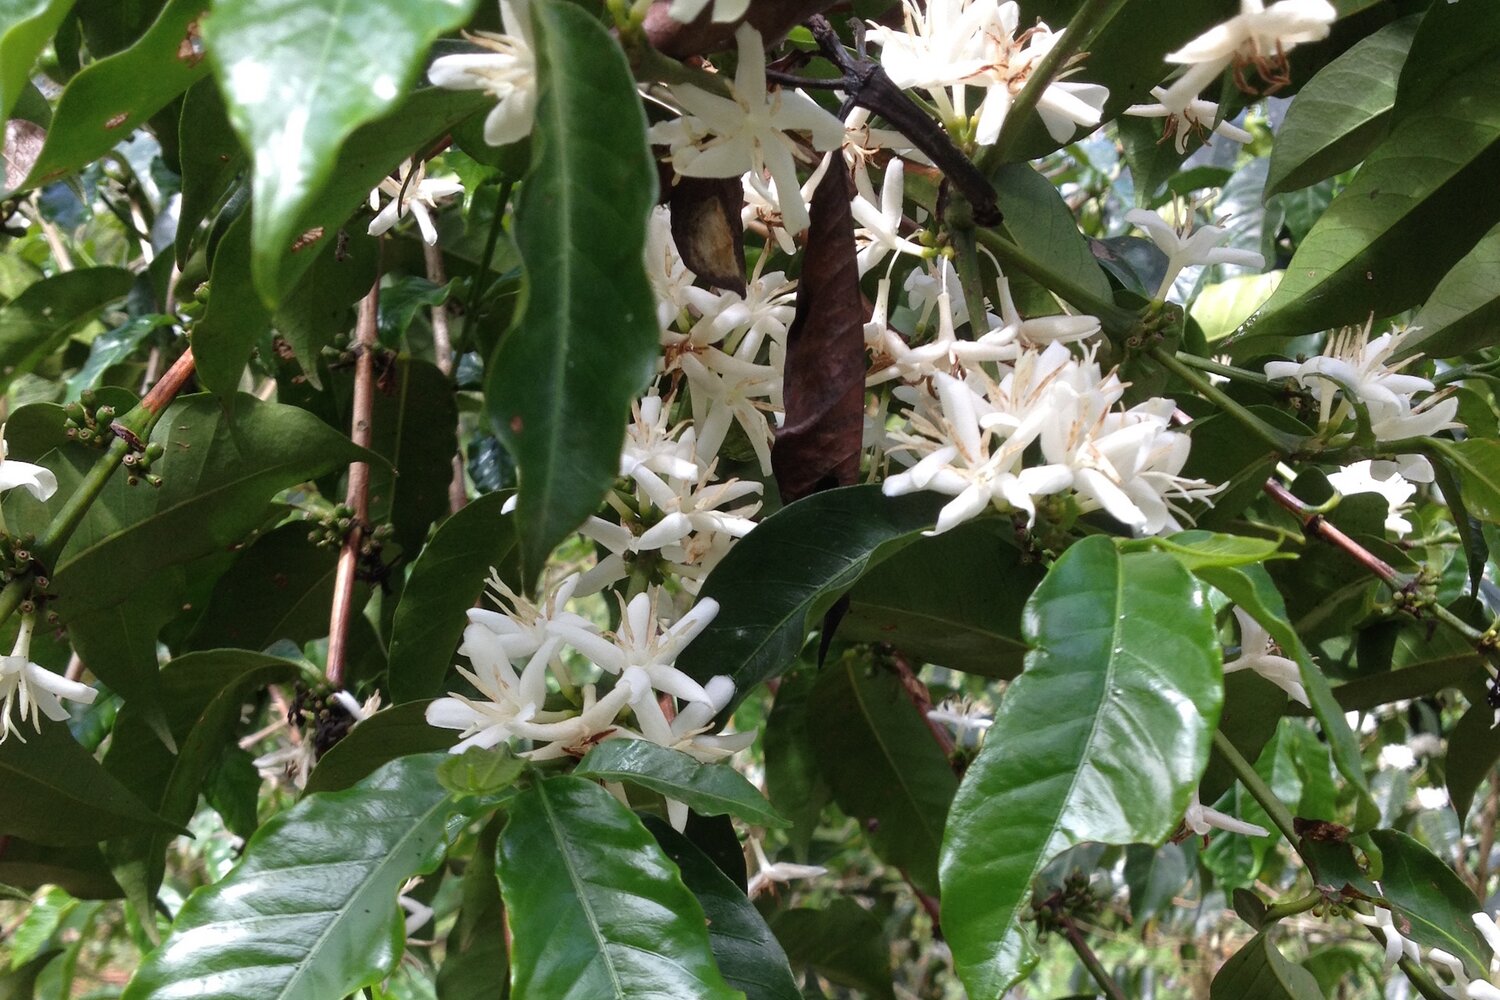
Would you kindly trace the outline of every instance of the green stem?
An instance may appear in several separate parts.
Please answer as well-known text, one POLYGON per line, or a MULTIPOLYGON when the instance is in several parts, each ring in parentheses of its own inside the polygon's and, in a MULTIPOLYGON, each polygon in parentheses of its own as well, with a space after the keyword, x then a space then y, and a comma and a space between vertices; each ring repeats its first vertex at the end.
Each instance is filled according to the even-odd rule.
POLYGON ((1198 371, 1179 360, 1174 353, 1158 345, 1151 349, 1150 356, 1160 364, 1191 386, 1200 394, 1218 406, 1277 453, 1284 456, 1296 454, 1300 447, 1300 439, 1270 426, 1227 395, 1198 371))
POLYGON ((1128 1000, 1119 986, 1110 976, 1071 919, 1062 915, 1061 921, 1065 935, 1081 961, 1109 1000, 1128 1000))
POLYGON ((1306 895, 1292 899, 1281 899, 1268 906, 1263 916, 1262 927, 1266 923, 1282 919, 1286 917, 1306 912, 1326 900, 1325 896, 1322 892, 1315 890, 1306 895))
POLYGON ((976 338, 986 332, 983 326, 986 312, 980 261, 977 253, 974 227, 970 226, 954 228, 950 232, 956 252, 954 261, 968 313, 971 335, 976 338))
POLYGON ((1123 6, 1125 0, 1086 0, 1053 46, 1033 70, 1009 109, 996 142, 982 151, 976 161, 981 170, 988 173, 1001 163, 1008 162, 1006 155, 1027 123, 1046 89, 1066 65, 1123 6))
POLYGON ((1002 267, 1025 274, 1060 296, 1076 308, 1099 319, 1105 330, 1112 334, 1126 334, 1139 324, 1139 315, 1091 292, 1070 279, 1053 271, 1044 264, 1035 260, 1018 245, 993 230, 976 229, 977 240, 998 259, 1002 267))
POLYGON ((1440 988, 1427 971, 1407 957, 1403 956, 1399 962, 1399 966, 1420 995, 1426 1000, 1451 1000, 1451 995, 1440 988))
POLYGON ((1266 376, 1204 358, 1185 352, 1177 352, 1175 356, 1179 361, 1195 369, 1241 382, 1265 388, 1273 388, 1273 383, 1266 376))
POLYGON ((1292 814, 1260 776, 1223 733, 1217 730, 1213 733, 1213 745, 1233 771, 1244 788, 1261 806, 1292 847, 1300 853, 1300 839, 1295 830, 1292 814))
POLYGON ((479 304, 503 225, 505 212, 515 183, 508 180, 502 183, 481 259, 477 265, 464 309, 464 315, 460 342, 468 345, 471 329, 479 304))

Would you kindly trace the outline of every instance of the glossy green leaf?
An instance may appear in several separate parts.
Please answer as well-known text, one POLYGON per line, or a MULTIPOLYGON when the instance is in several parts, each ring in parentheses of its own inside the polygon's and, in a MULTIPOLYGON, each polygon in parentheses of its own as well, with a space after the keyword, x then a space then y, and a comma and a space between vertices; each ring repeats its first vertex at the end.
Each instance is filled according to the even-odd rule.
POLYGON ((137 1000, 174 995, 234 995, 266 1000, 329 1000, 379 982, 395 968, 405 938, 396 893, 408 877, 433 870, 445 850, 445 824, 453 806, 433 776, 441 755, 425 755, 393 761, 349 791, 310 796, 266 823, 247 846, 242 861, 223 880, 195 891, 182 908, 166 941, 147 956, 123 993, 124 1000, 137 1000))
POLYGON ((1390 131, 1390 113, 1395 104, 1397 83, 1420 18, 1414 16, 1395 21, 1361 40, 1325 66, 1301 87, 1276 132, 1264 196, 1302 188, 1358 165, 1390 131))
POLYGON ((1337 770, 1355 791, 1357 798, 1355 828, 1360 831, 1368 829, 1378 821, 1379 811, 1370 793, 1364 772, 1358 741, 1344 716, 1345 709, 1335 698, 1326 676, 1314 663, 1300 637, 1287 621, 1284 601, 1263 566, 1241 567, 1203 567, 1195 571, 1200 578, 1226 595, 1262 625, 1285 654, 1299 664, 1301 682, 1330 748, 1337 770))
POLYGON ((1402 355, 1421 353, 1428 356, 1448 357, 1492 346, 1500 339, 1495 332, 1500 323, 1500 225, 1496 225, 1442 278, 1412 321, 1410 334, 1402 340, 1402 355))
POLYGON ((525 771, 527 764, 526 760, 513 754, 506 744, 502 743, 493 748, 470 747, 461 754, 451 754, 438 768, 438 780, 456 795, 487 796, 502 792, 514 784, 525 771))
POLYGON ((1354 180, 1341 192, 1299 245, 1275 294, 1244 328, 1245 349, 1260 350, 1263 338, 1288 338, 1400 311, 1422 302, 1446 272, 1500 219, 1500 192, 1491 181, 1500 166, 1500 104, 1488 98, 1500 88, 1500 59, 1479 63, 1445 87, 1426 108, 1397 119, 1389 136, 1370 154, 1354 180))
POLYGON ((811 741, 811 726, 808 711, 814 677, 810 671, 785 676, 777 689, 773 705, 762 732, 761 740, 765 759, 765 785, 769 801, 793 823, 787 835, 800 860, 805 860, 821 814, 831 799, 831 792, 818 767, 811 741))
POLYGON ((201 319, 193 326, 191 339, 199 378, 204 387, 217 394, 232 399, 237 390, 252 348, 270 329, 271 316, 256 292, 251 275, 251 212, 245 209, 235 218, 219 241, 213 255, 208 303, 201 319))
MULTIPOLYGON (((129 487, 121 476, 113 477, 65 549, 51 578, 60 597, 54 607, 65 620, 117 605, 133 596, 138 578, 241 543, 246 535, 265 521, 271 498, 281 490, 316 477, 367 454, 309 412, 287 405, 260 402, 246 395, 239 398, 231 417, 212 396, 179 397, 167 410, 151 436, 166 450, 152 469, 164 479, 161 488, 129 487)), ((60 480, 78 471, 54 461, 60 480)))
POLYGON ((229 123, 221 92, 213 79, 205 79, 193 85, 184 96, 179 125, 178 147, 182 189, 175 246, 179 264, 185 262, 203 221, 226 196, 232 184, 245 165, 246 155, 229 123))
POLYGON ((878 918, 849 897, 837 897, 824 908, 798 908, 776 912, 770 919, 772 930, 785 949, 794 967, 811 969, 831 982, 861 990, 878 1000, 895 1000, 889 946, 878 918))
MULTIPOLYGON (((221 750, 231 743, 238 729, 243 705, 268 684, 288 682, 298 677, 298 667, 289 661, 243 650, 215 650, 178 656, 162 669, 159 702, 180 752, 174 755, 158 739, 145 706, 128 701, 117 718, 105 765, 119 780, 154 808, 169 822, 184 827, 194 814, 205 781, 221 750)), ((152 831, 111 840, 105 853, 123 886, 140 886, 149 906, 163 877, 166 850, 175 833, 152 831)))
POLYGON ((148 30, 131 47, 90 64, 69 81, 60 98, 41 153, 24 185, 37 186, 104 155, 209 71, 197 42, 197 22, 209 6, 208 0, 171 0, 148 30))
POLYGON ((457 447, 458 414, 452 381, 432 363, 404 357, 387 368, 383 381, 384 391, 376 392, 372 413, 372 450, 386 458, 390 465, 371 467, 369 486, 369 509, 372 523, 390 522, 394 528, 393 539, 405 553, 417 554, 428 535, 431 524, 449 512, 449 484, 453 476, 452 459, 457 447))
POLYGON ((380 711, 352 729, 320 758, 308 779, 306 793, 340 791, 351 787, 388 762, 402 757, 445 750, 454 743, 452 731, 436 729, 426 723, 425 712, 428 702, 420 701, 395 706, 380 711))
POLYGON ((516 586, 514 517, 499 513, 509 493, 484 494, 442 522, 417 559, 394 615, 389 656, 391 693, 398 702, 441 695, 444 679, 453 662, 466 622, 464 612, 479 600, 492 567, 516 586))
POLYGON ((1386 899, 1412 924, 1408 936, 1426 948, 1439 948, 1462 959, 1472 975, 1483 976, 1489 971, 1491 949, 1473 924, 1472 915, 1482 909, 1472 892, 1448 865, 1411 837, 1398 831, 1382 829, 1373 831, 1370 837, 1381 853, 1381 887, 1386 899))
POLYGON ((873 666, 868 659, 849 654, 823 668, 808 703, 809 734, 820 772, 842 811, 860 820, 877 855, 906 874, 919 889, 937 895, 939 853, 943 841, 944 825, 959 782, 950 764, 895 673, 873 666))
POLYGON ((605 781, 635 784, 687 804, 693 811, 705 816, 730 814, 756 826, 784 827, 790 824, 744 776, 731 767, 719 764, 703 764, 688 754, 639 739, 615 739, 601 742, 590 750, 573 772, 576 776, 605 781))
POLYGON ((106 837, 139 829, 166 826, 166 821, 104 768, 70 734, 66 725, 44 720, 39 733, 17 719, 18 732, 0 744, 0 799, 7 805, 0 813, 0 834, 13 835, 47 845, 90 845, 106 837))
POLYGON ((88 358, 80 369, 67 379, 66 401, 77 401, 83 390, 98 387, 107 371, 115 365, 127 360, 152 331, 172 323, 172 318, 161 313, 134 317, 112 330, 100 334, 90 341, 88 358))
POLYGON ((580 8, 555 0, 532 5, 539 87, 532 166, 516 203, 514 229, 527 272, 526 308, 490 360, 485 391, 489 417, 520 467, 519 531, 524 578, 534 580, 552 549, 594 512, 618 474, 619 451, 632 400, 644 390, 658 366, 659 348, 653 296, 643 265, 647 217, 655 201, 656 169, 645 138, 645 120, 625 56, 604 27, 580 8))
POLYGON ((28 86, 34 64, 73 5, 73 0, 3 0, 0 4, 0 121, 8 120, 20 94, 28 86))
POLYGON ((1487 438, 1468 438, 1460 442, 1433 438, 1431 443, 1448 461, 1457 477, 1464 501, 1471 515, 1490 523, 1500 523, 1500 441, 1487 438))
MULTIPOLYGON (((338 335, 346 333, 354 327, 359 303, 369 292, 377 277, 383 237, 370 237, 354 220, 338 230, 333 241, 320 241, 321 248, 297 275, 290 291, 275 313, 273 325, 294 356, 308 383, 320 391, 323 387, 320 363, 324 349, 331 346, 338 335)), ((308 259, 303 253, 285 259, 298 262, 299 269, 308 259)))
POLYGON ((1205 340, 1214 343, 1229 336, 1258 309, 1265 304, 1284 277, 1284 271, 1273 270, 1265 273, 1241 275, 1204 287, 1195 295, 1189 308, 1189 314, 1202 330, 1205 340))
POLYGON ((65 272, 33 284, 14 299, 0 307, 0 393, 20 374, 31 371, 104 307, 125 295, 135 280, 130 272, 120 268, 96 267, 65 272))
POLYGON ((717 565, 704 585, 700 596, 717 600, 722 608, 711 624, 683 651, 676 666, 701 681, 726 673, 736 684, 736 703, 758 684, 785 671, 795 659, 817 618, 871 567, 920 537, 920 532, 931 527, 945 498, 929 493, 886 499, 876 484, 828 490, 797 501, 767 518, 717 565))
POLYGON ((1055 564, 1027 606, 1023 630, 1032 647, 1024 672, 1008 687, 980 753, 968 769, 952 807, 940 862, 944 925, 958 972, 972 996, 999 996, 1036 962, 1022 919, 1033 879, 1063 849, 1087 841, 1109 844, 1160 843, 1176 827, 1207 762, 1210 740, 1222 703, 1220 647, 1203 591, 1175 559, 1159 552, 1119 554, 1110 538, 1093 536, 1073 544, 1055 564))
MULTIPOLYGON (((322 192, 335 171, 341 145, 356 129, 391 111, 413 82, 430 42, 437 36, 465 22, 476 0, 435 0, 415 4, 397 0, 217 0, 204 33, 232 123, 246 148, 255 151, 252 186, 254 191, 253 266, 256 286, 265 302, 277 303, 285 286, 278 281, 281 258, 290 253, 301 231, 298 218, 322 192)), ((393 149, 383 169, 390 170, 401 153, 393 149)))
POLYGON ((930 663, 992 677, 1009 678, 1019 671, 1026 646, 1020 640, 1021 610, 1027 597, 1044 575, 1040 564, 1024 561, 1018 549, 1001 538, 999 522, 977 522, 931 538, 922 538, 871 569, 850 592, 850 608, 839 624, 840 638, 890 643, 904 653, 930 663))
POLYGON ((1073 213, 1052 182, 1028 163, 1012 163, 1000 167, 991 177, 1004 218, 1003 226, 1017 244, 1027 249, 1037 262, 1099 298, 1108 301, 1111 297, 1110 284, 1079 228, 1073 213))
POLYGON ((326 635, 338 554, 336 549, 318 546, 308 539, 309 525, 301 521, 279 527, 256 540, 215 583, 206 607, 183 645, 187 650, 229 647, 262 650, 283 639, 300 645, 326 635))
POLYGON ((1129 904, 1132 921, 1138 924, 1170 907, 1173 900, 1186 884, 1191 873, 1189 860, 1182 846, 1169 843, 1157 848, 1142 844, 1131 845, 1127 850, 1124 874, 1129 891, 1129 904))
POLYGON ((496 871, 496 846, 504 817, 496 817, 485 826, 477 839, 474 852, 463 873, 459 914, 447 939, 443 960, 437 971, 435 986, 438 1000, 505 1000, 509 995, 508 984, 509 974, 504 912, 496 871))
POLYGON ((1493 725, 1494 710, 1480 699, 1476 699, 1454 727, 1449 738, 1444 770, 1451 803, 1461 822, 1466 818, 1477 790, 1490 776, 1500 758, 1500 730, 1493 725))
POLYGON ((1142 538, 1123 542, 1120 547, 1123 552, 1159 550, 1175 556, 1190 572, 1205 567, 1223 567, 1259 564, 1277 556, 1279 543, 1274 540, 1210 532, 1195 529, 1168 536, 1142 538))
POLYGON ((1500 9, 1490 4, 1458 4, 1432 5, 1425 14, 1401 71, 1395 113, 1396 118, 1425 113, 1444 88, 1454 79, 1467 73, 1475 63, 1493 60, 1500 35, 1500 9))
POLYGON ((0 854, 0 880, 26 890, 33 890, 53 884, 82 899, 118 899, 125 894, 114 878, 98 846, 92 843, 72 846, 45 846, 17 837, 10 837, 4 854, 0 854))
POLYGON ((518 997, 545 997, 557 1000, 656 1000, 663 997, 692 997, 696 1000, 732 1000, 743 996, 727 985, 714 963, 703 910, 640 821, 601 787, 577 777, 563 776, 536 782, 513 802, 499 846, 499 879, 512 930, 512 992, 518 997))
POLYGON ((1244 1000, 1252 997, 1258 1000, 1319 1000, 1323 995, 1314 976, 1306 970, 1288 961, 1270 940, 1267 932, 1262 932, 1244 945, 1223 965, 1213 979, 1210 994, 1211 1000, 1244 1000))
POLYGON ((710 943, 716 963, 729 986, 741 990, 748 1000, 799 1000, 800 995, 785 953, 763 917, 738 886, 689 839, 658 818, 647 816, 642 821, 670 860, 677 866, 684 883, 699 901, 707 918, 710 943))

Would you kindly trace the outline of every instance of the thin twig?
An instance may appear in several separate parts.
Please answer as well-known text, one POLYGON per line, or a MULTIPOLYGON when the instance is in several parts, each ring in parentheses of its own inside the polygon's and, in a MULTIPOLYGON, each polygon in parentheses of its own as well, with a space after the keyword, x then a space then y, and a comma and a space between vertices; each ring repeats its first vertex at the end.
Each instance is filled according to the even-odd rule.
MULTIPOLYGON (((335 689, 343 689, 348 628, 353 611, 353 595, 358 557, 366 527, 370 469, 368 463, 356 460, 349 468, 346 504, 353 512, 353 523, 343 544, 337 566, 334 592, 331 605, 326 677, 335 689)), ((371 445, 374 380, 374 357, 377 346, 377 329, 380 277, 378 272, 374 284, 361 302, 356 328, 356 359, 351 428, 351 439, 356 446, 367 449, 371 445)))
POLYGON ((951 736, 941 724, 930 718, 929 714, 934 708, 930 693, 925 685, 917 676, 909 660, 897 650, 887 647, 888 661, 901 682, 905 694, 915 707, 947 760, 955 764, 956 746, 951 736))
MULTIPOLYGON (((443 374, 451 376, 456 365, 450 334, 450 318, 445 302, 437 302, 431 307, 430 314, 436 364, 443 374)), ((455 513, 463 508, 467 503, 462 456, 456 450, 452 460, 453 472, 448 489, 450 512, 455 513)), ((423 245, 427 279, 437 286, 445 286, 448 282, 441 251, 436 245, 423 245)))
POLYGON ((1110 1000, 1127 1000, 1126 996, 1118 984, 1112 979, 1071 918, 1065 914, 1059 914, 1058 918, 1065 936, 1085 967, 1098 984, 1100 988, 1110 1000))

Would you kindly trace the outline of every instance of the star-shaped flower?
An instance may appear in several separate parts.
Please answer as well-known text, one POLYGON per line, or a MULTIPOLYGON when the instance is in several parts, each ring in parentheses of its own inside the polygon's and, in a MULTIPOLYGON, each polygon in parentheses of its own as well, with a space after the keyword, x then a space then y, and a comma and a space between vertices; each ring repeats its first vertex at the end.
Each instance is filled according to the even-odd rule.
POLYGON ((1281 688, 1294 700, 1305 706, 1311 704, 1301 681, 1300 668, 1296 662, 1273 651, 1275 645, 1268 632, 1250 613, 1237 606, 1233 611, 1240 627, 1240 655, 1222 666, 1225 674, 1240 670, 1249 669, 1281 688))
POLYGON ((490 146, 508 145, 526 137, 532 130, 537 102, 536 62, 532 44, 528 0, 500 0, 499 7, 505 34, 477 32, 467 36, 469 40, 490 51, 482 53, 463 53, 440 57, 434 61, 428 72, 429 81, 437 86, 457 90, 482 90, 495 97, 498 103, 485 119, 483 135, 490 146))

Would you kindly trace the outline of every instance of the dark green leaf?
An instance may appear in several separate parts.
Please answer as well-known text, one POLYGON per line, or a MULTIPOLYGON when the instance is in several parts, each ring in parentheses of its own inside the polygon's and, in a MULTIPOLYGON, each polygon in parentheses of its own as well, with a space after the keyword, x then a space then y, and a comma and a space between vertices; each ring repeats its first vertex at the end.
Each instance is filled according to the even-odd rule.
POLYGON ((1319 1000, 1323 996, 1313 975, 1287 960, 1269 939, 1266 932, 1262 932, 1247 943, 1220 968, 1213 981, 1210 994, 1211 1000, 1244 1000, 1252 997, 1258 1000, 1319 1000))
POLYGON ((203 221, 225 196, 244 165, 246 157, 229 123, 221 94, 215 80, 207 79, 193 85, 185 95, 179 124, 179 157, 181 169, 182 199, 180 203, 176 239, 176 251, 179 264, 185 262, 203 221))
MULTIPOLYGON (((376 278, 381 245, 380 237, 370 237, 351 221, 348 228, 340 228, 331 241, 325 241, 304 271, 300 270, 288 296, 275 313, 274 324, 310 384, 321 390, 320 356, 339 334, 348 331, 354 324, 354 313, 358 303, 369 291, 376 278)), ((307 259, 300 253, 289 259, 302 262, 307 259)))
POLYGON ((186 649, 210 649, 230 646, 262 651, 280 639, 301 645, 327 634, 338 550, 318 546, 308 539, 309 524, 301 522, 284 525, 256 540, 217 581, 202 615, 183 645, 186 649))
POLYGON ((32 68, 72 6, 73 0, 3 0, 0 4, 0 121, 8 120, 20 94, 29 85, 32 68))
POLYGON ((386 458, 390 465, 371 467, 369 490, 369 509, 372 523, 390 522, 395 529, 393 538, 405 553, 417 553, 426 539, 430 525, 449 511, 449 484, 453 476, 452 459, 457 449, 457 410, 452 382, 433 363, 404 357, 387 368, 381 383, 385 390, 375 393, 371 449, 386 458))
POLYGON ((1432 5, 1425 14, 1400 75, 1395 112, 1396 117, 1424 113, 1441 92, 1452 80, 1465 74, 1475 63, 1493 58, 1500 38, 1500 9, 1488 4, 1458 4, 1432 5))
POLYGON ((232 398, 236 392, 252 347, 269 331, 271 317, 254 288, 251 272, 251 212, 242 211, 218 242, 213 258, 207 307, 201 319, 193 326, 191 339, 197 364, 198 376, 204 387, 220 395, 232 398))
POLYGON ((605 740, 590 750, 573 772, 576 776, 606 781, 629 782, 685 803, 695 812, 707 816, 730 814, 756 826, 784 827, 790 824, 743 775, 729 766, 721 764, 704 764, 685 753, 638 739, 605 740))
POLYGON ((1495 345, 1498 338, 1495 331, 1500 321, 1500 247, 1500 224, 1488 232, 1439 282, 1411 323, 1412 332, 1402 340, 1401 353, 1405 355, 1420 353, 1437 357, 1448 357, 1495 345))
POLYGON ((876 484, 828 490, 791 504, 769 517, 732 549, 706 580, 700 596, 717 600, 722 608, 712 623, 681 653, 676 666, 701 681, 726 673, 736 684, 736 697, 725 714, 758 684, 787 670, 806 641, 809 625, 871 567, 918 538, 922 530, 931 527, 944 498, 928 493, 886 499, 876 484))
POLYGON ((1490 523, 1500 523, 1500 441, 1483 438, 1470 438, 1457 442, 1435 439, 1431 443, 1448 461, 1458 476, 1463 498, 1468 509, 1473 516, 1490 523))
POLYGON ((123 895, 97 845, 93 844, 60 847, 44 846, 12 836, 0 858, 0 880, 27 890, 34 890, 46 885, 56 885, 80 899, 116 899, 123 895))
POLYGON ((309 793, 342 790, 351 787, 388 762, 406 756, 445 750, 454 743, 452 731, 439 730, 426 723, 425 714, 428 702, 420 701, 395 706, 378 712, 352 729, 319 759, 309 778, 305 791, 309 793))
POLYGON ((1157 848, 1141 844, 1131 845, 1126 851, 1125 880, 1128 887, 1131 918, 1137 924, 1167 909, 1186 884, 1190 873, 1189 861, 1181 846, 1169 843, 1157 848))
POLYGON ((523 572, 533 581, 553 548, 595 511, 618 473, 619 450, 632 401, 655 374, 660 354, 653 296, 643 265, 647 217, 655 201, 656 169, 645 139, 645 119, 624 54, 602 25, 577 6, 552 0, 532 6, 539 87, 533 163, 515 208, 515 234, 526 268, 528 288, 525 310, 489 362, 485 393, 490 419, 521 468, 519 517, 523 572))
POLYGON ((656 817, 647 816, 642 820, 666 855, 678 868, 684 883, 702 905, 708 924, 710 942, 717 965, 729 985, 744 992, 746 1000, 797 1000, 800 996, 785 953, 764 919, 738 886, 693 842, 656 817))
MULTIPOLYGON (((238 398, 231 418, 210 395, 182 396, 167 409, 151 438, 166 450, 153 469, 164 481, 160 489, 127 486, 122 476, 114 476, 62 554, 51 578, 60 597, 54 607, 65 620, 111 607, 133 596, 139 581, 153 572, 237 545, 268 516, 270 499, 279 491, 341 467, 357 457, 371 457, 313 415, 290 405, 263 403, 247 396, 238 398)), ((55 471, 74 468, 54 461, 55 471)))
POLYGON ((998 996, 1036 961, 1021 919, 1034 877, 1063 849, 1087 840, 1106 844, 1159 843, 1176 827, 1207 762, 1210 740, 1222 703, 1220 648, 1204 593, 1174 558, 1155 552, 1121 555, 1108 537, 1092 536, 1074 544, 1054 565, 1027 605, 1023 630, 1032 647, 1024 671, 1007 690, 981 752, 968 769, 950 814, 941 867, 944 926, 959 974, 973 996, 998 996))
MULTIPOLYGON (((1453 807, 1461 823, 1466 818, 1479 785, 1490 777, 1500 757, 1500 730, 1494 726, 1494 710, 1481 700, 1476 699, 1454 728, 1450 736, 1445 762, 1446 784, 1453 807)), ((1482 676, 1476 672, 1471 676, 1482 676)))
POLYGON ((1076 219, 1054 184, 1028 163, 1012 163, 1000 167, 992 176, 999 206, 1004 216, 1004 227, 1015 242, 1024 247, 1052 272, 1068 279, 1075 285, 1106 301, 1111 298, 1110 284, 1078 226, 1076 219))
POLYGON ((516 996, 567 1000, 629 1000, 633 998, 690 997, 700 1000, 732 1000, 741 995, 726 984, 714 963, 702 908, 684 885, 677 871, 636 817, 600 786, 576 777, 564 776, 536 782, 513 802, 499 848, 499 877, 514 936, 512 948, 512 987, 516 996))
POLYGON ((1266 196, 1302 188, 1356 166, 1388 134, 1390 113, 1395 103, 1397 79, 1421 17, 1415 16, 1395 21, 1363 39, 1322 68, 1297 94, 1276 134, 1265 191, 1266 196))
POLYGON ((393 971, 404 941, 396 894, 407 877, 433 870, 445 849, 445 823, 453 807, 433 775, 441 754, 395 760, 349 791, 311 796, 267 822, 247 845, 242 862, 221 881, 195 891, 180 911, 169 938, 146 958, 125 989, 124 1000, 137 1000, 170 995, 210 995, 232 982, 235 995, 265 1000, 328 1000, 377 983, 393 971))
POLYGON ((1339 194, 1297 249, 1276 292, 1244 329, 1244 338, 1260 351, 1263 338, 1289 338, 1400 311, 1423 301, 1446 272, 1500 219, 1500 192, 1491 181, 1500 165, 1500 105, 1487 97, 1500 89, 1500 59, 1479 63, 1443 89, 1426 109, 1398 118, 1389 136, 1372 152, 1351 184, 1339 194))
POLYGON ((1044 573, 1040 564, 1024 561, 1018 549, 1002 539, 994 523, 971 523, 932 538, 923 538, 871 569, 850 592, 850 609, 838 625, 841 638, 890 643, 904 653, 930 663, 992 677, 1010 678, 1019 671, 1025 648, 1020 639, 1021 607, 1044 573))
POLYGON ((253 835, 259 824, 258 805, 262 780, 253 755, 237 746, 229 746, 224 748, 206 776, 203 788, 204 799, 220 816, 228 830, 237 836, 247 840, 253 835))
MULTIPOLYGON (((131 701, 123 707, 117 719, 104 766, 171 823, 185 826, 196 810, 200 792, 215 761, 238 729, 243 704, 265 685, 289 681, 298 677, 298 667, 289 661, 243 650, 216 650, 179 656, 162 669, 159 707, 180 750, 175 756, 159 740, 147 707, 131 701)), ((176 834, 163 831, 144 832, 118 838, 106 845, 106 854, 122 885, 144 896, 144 904, 150 905, 163 876, 166 848, 176 834)))
POLYGON ((208 68, 197 45, 197 22, 209 5, 208 0, 171 0, 145 34, 128 49, 89 64, 68 83, 60 99, 43 149, 24 185, 36 186, 101 157, 205 74, 208 68))
POLYGON ((1382 829, 1373 831, 1370 836, 1381 853, 1381 887, 1387 900, 1410 922, 1410 930, 1402 933, 1427 948, 1439 948, 1463 960, 1471 975, 1484 977, 1490 968, 1491 949, 1473 924, 1472 915, 1482 909, 1472 892, 1451 868, 1420 843, 1400 831, 1382 829))
POLYGON ((811 728, 808 715, 808 703, 814 680, 812 672, 802 672, 785 677, 776 691, 773 705, 762 734, 765 762, 767 795, 774 806, 793 822, 787 837, 804 861, 823 809, 831 799, 831 793, 818 768, 811 742, 811 728))
POLYGON ((857 989, 882 1000, 895 1000, 890 962, 890 950, 878 918, 850 898, 839 897, 823 909, 801 908, 779 911, 770 920, 771 927, 795 967, 811 969, 832 982, 857 989))
POLYGON ((438 1000, 505 1000, 509 995, 509 975, 503 908, 496 871, 496 846, 503 818, 495 818, 481 832, 463 875, 459 915, 448 937, 443 961, 438 969, 435 984, 438 1000))
POLYGON ((442 692, 443 681, 453 661, 466 621, 464 614, 483 593, 485 580, 492 568, 516 586, 514 517, 502 516, 500 510, 509 495, 496 493, 481 496, 442 522, 417 559, 397 607, 391 633, 390 656, 390 686, 393 697, 399 701, 436 696, 442 692))
MULTIPOLYGON (((252 237, 254 282, 266 303, 277 303, 287 287, 280 280, 281 258, 293 252, 303 212, 321 195, 335 171, 341 147, 355 130, 391 111, 411 84, 432 39, 466 21, 475 0, 438 0, 415 4, 394 0, 219 0, 204 33, 232 123, 246 148, 257 151, 253 165, 254 225, 252 237)), ((401 153, 392 148, 383 169, 390 170, 401 153)))
POLYGON ((8 967, 0 968, 0 1000, 33 1000, 38 981, 42 973, 53 959, 64 952, 61 948, 52 948, 24 961, 12 961, 8 967))
POLYGON ((0 307, 0 392, 4 391, 18 375, 31 371, 104 307, 127 293, 135 279, 130 272, 120 268, 96 267, 65 272, 32 284, 16 298, 0 307))
POLYGON ((1355 818, 1356 830, 1366 830, 1378 820, 1379 810, 1369 792, 1357 740, 1344 716, 1345 709, 1335 698, 1326 676, 1313 662, 1300 637, 1287 621, 1284 602, 1263 566, 1243 567, 1202 567, 1195 573, 1243 608, 1265 628, 1284 654, 1298 663, 1303 686, 1329 746, 1338 771, 1356 792, 1358 799, 1355 818))
POLYGON ((854 655, 846 655, 823 669, 808 703, 809 733, 819 768, 842 811, 861 820, 872 846, 882 859, 906 873, 917 887, 936 896, 939 852, 943 841, 944 824, 959 781, 918 710, 907 697, 900 679, 887 670, 875 669, 854 655))
POLYGON ((164 828, 169 824, 106 770, 75 741, 64 724, 44 720, 39 734, 26 726, 0 744, 0 797, 7 805, 0 813, 0 834, 13 835, 48 845, 89 845, 107 837, 144 828, 164 828))

